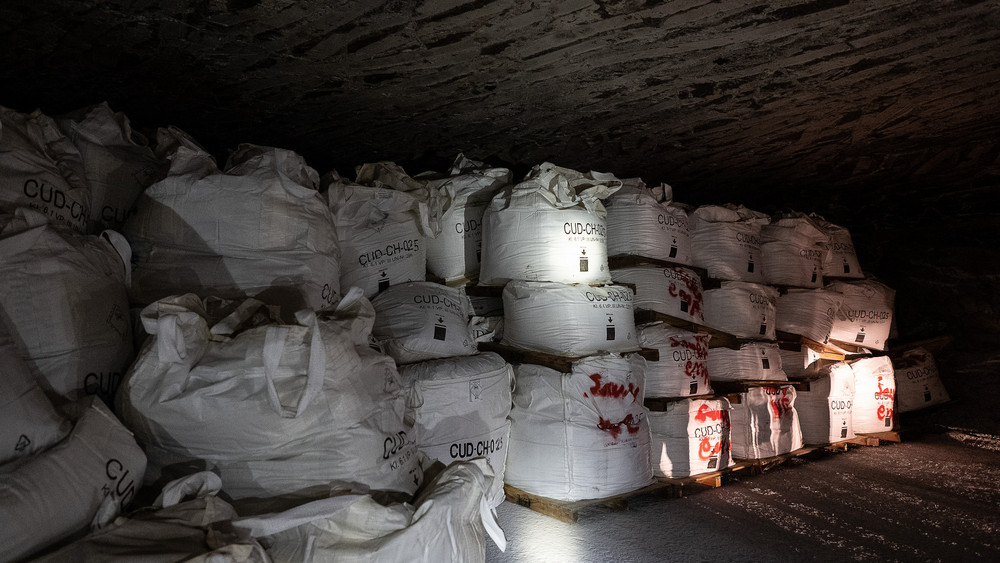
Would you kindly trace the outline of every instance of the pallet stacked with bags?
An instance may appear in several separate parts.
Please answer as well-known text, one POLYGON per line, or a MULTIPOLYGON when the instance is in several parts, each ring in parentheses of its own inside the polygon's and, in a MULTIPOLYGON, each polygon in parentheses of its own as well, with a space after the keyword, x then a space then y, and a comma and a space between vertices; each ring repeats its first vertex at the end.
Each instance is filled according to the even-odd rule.
POLYGON ((404 178, 390 165, 369 165, 349 187, 334 190, 293 151, 241 144, 223 169, 193 138, 172 127, 157 129, 151 141, 132 130, 128 120, 103 104, 57 119, 2 109, 0 125, 0 345, 4 455, 0 469, 1 560, 123 560, 168 555, 245 561, 288 561, 334 553, 399 559, 416 550, 439 560, 483 560, 487 533, 502 546, 506 542, 491 510, 502 498, 502 458, 494 459, 505 442, 512 369, 498 356, 477 356, 468 323, 469 305, 459 290, 420 287, 426 266, 422 254, 411 277, 410 253, 420 253, 420 241, 363 248, 369 268, 342 268, 342 255, 368 243, 359 233, 415 214, 425 219, 419 233, 434 236, 435 207, 425 182, 404 178), (414 314, 442 318, 427 341, 412 331, 414 314), (433 463, 435 448, 448 438, 442 428, 462 431, 461 445, 441 448, 448 467, 433 463), (400 293, 384 292, 379 319, 371 299, 386 276, 400 293), (458 340, 433 338, 444 320, 453 325, 458 340), (439 367, 410 362, 416 358, 449 362, 439 367))
POLYGON ((514 363, 516 383, 511 414, 511 430, 505 478, 509 498, 525 495, 562 501, 611 497, 649 485, 652 481, 648 444, 649 436, 643 399, 643 376, 645 360, 641 354, 633 314, 633 291, 625 286, 612 284, 607 261, 606 212, 600 200, 620 189, 622 183, 612 175, 598 172, 583 173, 546 163, 534 167, 521 182, 493 197, 483 214, 483 254, 478 287, 500 291, 503 315, 502 330, 494 342, 482 342, 479 347, 498 351, 514 363))
POLYGON ((681 491, 680 484, 722 484, 718 476, 796 452, 801 441, 832 444, 853 433, 876 442, 894 428, 896 412, 948 401, 927 350, 886 355, 892 312, 892 291, 862 276, 846 230, 801 213, 770 217, 734 205, 696 208, 675 203, 670 188, 542 163, 513 185, 510 172, 459 156, 449 172, 410 175, 392 162, 365 163, 351 180, 332 172, 322 176, 292 150, 243 144, 231 152, 223 168, 198 142, 174 126, 139 135, 126 117, 103 104, 56 118, 0 108, 0 439, 0 519, 13 525, 0 529, 0 559, 109 560, 157 554, 256 561, 291 561, 333 553, 400 559, 417 550, 434 560, 483 560, 487 535, 504 547, 494 510, 505 498, 575 519, 577 503, 610 502, 649 490, 681 491))
POLYGON ((679 486, 705 480, 705 475, 716 475, 732 463, 730 452, 730 401, 725 397, 715 395, 710 381, 707 360, 712 336, 705 327, 702 279, 705 272, 694 267, 687 206, 673 201, 673 189, 666 183, 650 190, 639 178, 626 179, 624 188, 604 201, 608 209, 608 241, 613 280, 632 284, 636 287, 636 317, 643 322, 638 326, 640 345, 657 351, 658 359, 647 361, 645 379, 645 404, 649 409, 652 472, 661 482, 679 486))

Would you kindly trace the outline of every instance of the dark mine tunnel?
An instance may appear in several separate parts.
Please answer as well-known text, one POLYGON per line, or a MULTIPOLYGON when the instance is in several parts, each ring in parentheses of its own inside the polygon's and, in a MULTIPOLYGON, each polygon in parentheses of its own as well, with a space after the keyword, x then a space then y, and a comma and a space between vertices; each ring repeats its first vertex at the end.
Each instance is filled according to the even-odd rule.
POLYGON ((169 0, 6 0, 0 7, 0 383, 0 561, 187 561, 210 553, 224 561, 785 561, 816 560, 997 561, 1000 554, 1000 140, 1000 1, 698 0, 169 0), (664 467, 656 444, 675 444, 655 430, 682 409, 692 421, 710 411, 726 434, 703 476, 664 467), (789 232, 822 238, 797 254, 815 264, 811 282, 784 282, 761 253, 789 232), (811 404, 834 412, 842 374, 854 409, 854 432, 812 440, 811 404), (828 330, 816 336, 789 329, 790 295, 829 298, 828 330), (909 408, 902 401, 917 349, 939 374, 922 393, 948 392, 936 405, 909 408), (750 256, 732 273, 724 250, 705 242, 709 228, 737 222, 750 256), (876 400, 885 400, 885 433, 859 427, 868 364, 878 362, 876 400), (751 363, 784 363, 787 376, 723 375, 729 356, 753 348, 751 363), (720 296, 743 291, 771 313, 750 306, 751 334, 740 334, 741 310, 719 310, 720 296), (849 233, 855 272, 829 272, 836 227, 849 233), (683 299, 681 316, 657 310, 641 275, 657 269, 665 300, 683 299), (671 356, 682 358, 684 393, 670 391, 651 371, 671 356), (626 212, 640 203, 680 218, 649 230, 626 212), (654 256, 682 224, 690 255, 654 256), (852 290, 873 301, 888 287, 888 306, 865 305, 844 321, 852 290), (434 406, 448 380, 469 407, 434 406), (760 390, 772 425, 758 433, 754 393, 760 390), (446 229, 457 232, 458 259, 447 254, 446 229), (838 321, 859 333, 856 340, 838 337, 838 321), (593 322, 572 304, 578 298, 597 313, 593 322), (791 374, 794 353, 814 362, 791 374), (558 242, 545 232, 545 221, 558 222, 558 242), (478 181, 475 195, 455 178, 478 181), (672 344, 653 345, 662 328, 672 344))

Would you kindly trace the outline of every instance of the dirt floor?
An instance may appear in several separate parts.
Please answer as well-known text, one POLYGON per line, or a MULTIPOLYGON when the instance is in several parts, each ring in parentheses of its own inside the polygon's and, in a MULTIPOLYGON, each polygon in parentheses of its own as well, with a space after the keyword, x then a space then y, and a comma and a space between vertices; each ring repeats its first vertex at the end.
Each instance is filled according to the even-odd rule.
POLYGON ((486 555, 488 562, 800 561, 804 560, 835 561, 1000 561, 1000 437, 990 434, 935 425, 923 433, 901 443, 826 453, 818 457, 795 458, 760 475, 735 478, 718 487, 675 499, 647 495, 630 499, 626 511, 614 512, 600 505, 581 511, 578 523, 568 524, 506 501, 497 510, 509 542, 505 554, 491 544, 486 555))

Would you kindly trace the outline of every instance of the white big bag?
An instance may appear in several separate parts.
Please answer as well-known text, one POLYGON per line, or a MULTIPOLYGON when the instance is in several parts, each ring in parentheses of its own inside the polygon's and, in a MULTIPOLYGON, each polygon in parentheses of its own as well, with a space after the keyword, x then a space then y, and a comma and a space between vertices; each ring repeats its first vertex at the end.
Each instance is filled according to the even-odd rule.
POLYGON ((611 281, 608 269, 606 211, 600 200, 609 196, 621 187, 622 182, 609 173, 592 172, 585 174, 548 163, 534 166, 524 181, 497 194, 486 209, 483 218, 483 253, 479 284, 497 286, 512 280, 546 281, 564 283, 603 284, 611 281))
POLYGON ((143 309, 142 322, 150 336, 129 372, 118 395, 118 412, 140 440, 150 457, 149 483, 180 469, 211 469, 221 474, 224 491, 233 499, 324 495, 332 481, 353 482, 367 487, 412 493, 420 483, 411 423, 405 422, 405 402, 393 359, 368 348, 374 310, 358 288, 351 289, 334 312, 322 315, 307 311, 297 313, 297 324, 280 324, 261 314, 260 303, 250 300, 218 312, 205 310, 214 303, 189 294, 159 301, 143 309))

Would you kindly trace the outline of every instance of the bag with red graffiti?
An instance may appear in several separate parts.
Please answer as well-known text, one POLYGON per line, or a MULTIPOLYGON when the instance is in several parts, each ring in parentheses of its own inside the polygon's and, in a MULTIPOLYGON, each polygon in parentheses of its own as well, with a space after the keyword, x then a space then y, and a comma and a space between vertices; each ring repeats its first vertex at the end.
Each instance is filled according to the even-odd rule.
POLYGON ((17 460, 0 468, 0 556, 1 561, 20 560, 43 548, 86 532, 91 525, 102 526, 109 523, 129 506, 141 484, 146 465, 146 457, 131 434, 99 399, 87 398, 67 406, 75 425, 69 436, 44 452, 17 460))
POLYGON ((895 377, 892 362, 888 356, 875 356, 849 362, 855 377, 855 398, 852 415, 854 432, 859 434, 884 432, 893 430, 895 426, 895 408, 896 388, 895 377))
POLYGON ((732 453, 734 459, 763 459, 780 455, 802 448, 803 442, 799 419, 795 408, 796 390, 791 386, 767 386, 765 387, 754 387, 740 394, 740 401, 733 404, 730 414, 731 423, 732 453))
POLYGON ((799 390, 794 407, 798 412, 804 443, 817 445, 834 443, 854 438, 852 411, 855 397, 855 380, 853 370, 846 362, 837 362, 822 369, 818 378, 810 380, 808 390, 799 390))
POLYGON ((515 365, 516 388, 513 395, 512 423, 505 476, 506 483, 530 493, 558 500, 576 500, 606 497, 635 490, 652 483, 648 424, 643 392, 645 360, 635 353, 623 357, 612 355, 588 357, 573 363, 569 373, 560 373, 550 368, 528 364, 515 365))
POLYGON ((701 279, 695 271, 680 267, 664 268, 646 265, 612 270, 612 278, 615 283, 626 283, 635 285, 635 309, 640 310, 654 311, 673 317, 698 324, 704 324, 703 295, 701 279))
POLYGON ((661 477, 678 478, 719 471, 732 465, 731 448, 730 402, 722 397, 715 399, 688 399, 668 402, 664 411, 651 411, 648 416, 651 435, 651 454, 654 474, 661 477))
POLYGON ((659 354, 659 361, 647 361, 645 373, 645 396, 650 397, 684 397, 694 395, 710 395, 712 391, 707 363, 710 335, 706 333, 696 333, 677 328, 662 322, 655 322, 639 327, 640 342, 643 347, 656 349, 659 354))
POLYGON ((685 265, 692 265, 691 242, 687 212, 680 206, 672 203, 672 188, 667 183, 651 189, 639 178, 623 179, 623 187, 603 201, 607 211, 607 225, 608 229, 607 244, 609 256, 638 256, 685 265))
POLYGON ((932 354, 924 348, 917 348, 907 351, 893 360, 893 364, 897 389, 897 406, 899 412, 908 412, 918 410, 922 408, 950 401, 950 397, 940 378, 938 369, 932 354))

